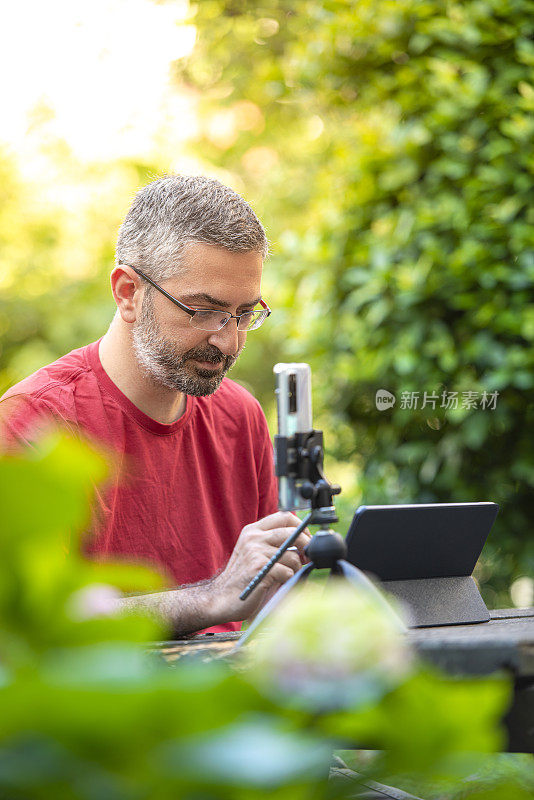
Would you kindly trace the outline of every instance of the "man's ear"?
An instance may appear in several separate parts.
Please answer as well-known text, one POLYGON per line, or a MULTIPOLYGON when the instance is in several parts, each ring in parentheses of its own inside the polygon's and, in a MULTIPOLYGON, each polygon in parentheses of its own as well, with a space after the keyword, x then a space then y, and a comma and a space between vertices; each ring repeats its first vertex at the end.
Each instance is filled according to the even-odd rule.
POLYGON ((132 269, 125 265, 115 266, 110 276, 111 289, 121 317, 126 323, 134 323, 141 309, 142 295, 141 279, 132 269))

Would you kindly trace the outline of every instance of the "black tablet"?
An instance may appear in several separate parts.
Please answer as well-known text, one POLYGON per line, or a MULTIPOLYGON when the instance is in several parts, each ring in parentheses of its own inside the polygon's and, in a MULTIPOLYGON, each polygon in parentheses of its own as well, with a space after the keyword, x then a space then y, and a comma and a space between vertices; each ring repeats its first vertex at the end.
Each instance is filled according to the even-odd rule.
POLYGON ((349 530, 346 541, 348 551, 347 560, 361 569, 374 574, 382 581, 401 581, 428 578, 470 576, 478 559, 498 512, 499 506, 492 502, 424 504, 379 506, 361 506, 356 511, 349 530))

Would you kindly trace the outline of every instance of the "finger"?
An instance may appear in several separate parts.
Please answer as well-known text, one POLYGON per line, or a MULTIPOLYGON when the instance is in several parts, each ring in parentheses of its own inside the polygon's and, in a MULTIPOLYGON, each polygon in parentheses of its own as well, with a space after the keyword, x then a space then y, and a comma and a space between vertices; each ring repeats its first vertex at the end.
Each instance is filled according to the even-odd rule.
MULTIPOLYGON (((281 546, 289 537, 293 535, 296 529, 294 528, 279 528, 269 532, 265 540, 270 545, 277 548, 281 546)), ((297 547, 298 551, 303 551, 306 546, 309 543, 311 536, 301 533, 292 544, 297 547)))
POLYGON ((283 512, 279 511, 265 517, 256 522, 254 526, 262 530, 271 530, 282 527, 298 527, 303 522, 296 515, 291 512, 283 512))
MULTIPOLYGON (((310 541, 312 537, 312 535, 308 529, 307 528, 302 532, 301 536, 307 545, 310 541)), ((300 535, 299 538, 300 540, 300 535)))
POLYGON ((298 553, 299 558, 300 560, 300 564, 301 566, 306 564, 310 562, 310 559, 306 554, 305 550, 300 550, 299 548, 295 547, 291 547, 287 549, 289 550, 293 550, 298 553))
MULTIPOLYGON (((250 572, 250 576, 249 580, 265 566, 278 552, 279 548, 268 544, 263 544, 261 548, 257 548, 252 555, 250 554, 245 563, 247 574, 250 572)), ((291 568, 293 572, 297 571, 302 565, 302 557, 297 547, 293 549, 284 551, 275 563, 280 563, 291 568)))
POLYGON ((280 563, 290 568, 293 572, 297 572, 301 568, 302 564, 300 555, 298 550, 292 551, 288 551, 283 554, 278 563, 280 563))
POLYGON ((291 578, 295 574, 293 570, 289 567, 285 565, 278 562, 271 570, 268 575, 269 580, 271 584, 276 583, 281 585, 291 578))

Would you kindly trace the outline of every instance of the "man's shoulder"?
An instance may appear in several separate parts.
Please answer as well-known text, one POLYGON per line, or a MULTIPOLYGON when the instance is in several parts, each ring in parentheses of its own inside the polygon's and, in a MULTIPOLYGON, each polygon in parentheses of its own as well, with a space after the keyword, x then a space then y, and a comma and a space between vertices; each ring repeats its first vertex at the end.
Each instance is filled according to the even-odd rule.
POLYGON ((52 426, 61 426, 74 431, 78 424, 76 405, 76 396, 84 377, 92 370, 87 355, 89 348, 98 346, 98 342, 72 351, 53 362, 39 369, 10 388, 0 399, 0 440, 4 442, 17 441, 26 444, 36 440, 52 426))
POLYGON ((247 410, 254 414, 258 413, 263 414, 261 407, 258 401, 250 391, 241 384, 228 378, 224 378, 219 388, 212 397, 218 404, 227 406, 229 403, 238 406, 244 410, 247 410))
POLYGON ((68 391, 77 381, 80 377, 90 371, 90 367, 87 357, 88 348, 94 347, 97 343, 73 350, 50 364, 44 366, 8 389, 0 399, 1 402, 21 398, 26 398, 37 404, 41 401, 49 400, 60 392, 68 391))

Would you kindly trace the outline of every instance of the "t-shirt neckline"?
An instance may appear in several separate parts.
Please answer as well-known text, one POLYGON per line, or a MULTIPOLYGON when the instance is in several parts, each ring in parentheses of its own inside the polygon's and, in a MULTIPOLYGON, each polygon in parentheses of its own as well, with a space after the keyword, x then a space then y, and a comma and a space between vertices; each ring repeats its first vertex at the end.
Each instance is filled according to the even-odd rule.
POLYGON ((186 395, 186 407, 180 418, 169 424, 158 422, 139 409, 116 385, 105 371, 100 361, 99 350, 100 339, 88 345, 86 353, 88 365, 95 375, 99 383, 102 387, 122 409, 128 416, 145 429, 159 435, 169 435, 183 427, 191 416, 194 398, 186 395))

